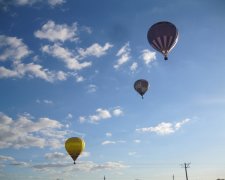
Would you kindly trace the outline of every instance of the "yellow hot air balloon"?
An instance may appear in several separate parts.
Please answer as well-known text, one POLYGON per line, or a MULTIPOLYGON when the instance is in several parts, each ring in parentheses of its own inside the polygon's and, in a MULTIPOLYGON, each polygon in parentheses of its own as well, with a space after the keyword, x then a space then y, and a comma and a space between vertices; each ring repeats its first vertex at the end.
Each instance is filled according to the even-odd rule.
POLYGON ((78 137, 72 137, 68 139, 67 139, 65 143, 65 148, 68 153, 74 161, 74 165, 75 163, 75 162, 79 155, 81 154, 85 147, 85 143, 84 140, 78 137))

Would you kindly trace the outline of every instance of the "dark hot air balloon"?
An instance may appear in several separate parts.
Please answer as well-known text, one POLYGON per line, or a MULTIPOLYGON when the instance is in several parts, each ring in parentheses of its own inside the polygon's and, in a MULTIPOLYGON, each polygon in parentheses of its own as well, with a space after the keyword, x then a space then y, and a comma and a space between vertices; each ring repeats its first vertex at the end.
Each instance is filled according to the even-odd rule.
POLYGON ((134 88, 142 97, 143 100, 143 95, 145 94, 148 89, 148 81, 143 79, 141 79, 137 80, 134 84, 134 88))
POLYGON ((168 58, 168 54, 173 48, 176 44, 178 40, 178 31, 175 25, 169 22, 163 21, 164 22, 159 22, 151 26, 148 32, 147 37, 148 41, 153 48, 160 52, 164 55, 164 59, 167 60, 168 58))

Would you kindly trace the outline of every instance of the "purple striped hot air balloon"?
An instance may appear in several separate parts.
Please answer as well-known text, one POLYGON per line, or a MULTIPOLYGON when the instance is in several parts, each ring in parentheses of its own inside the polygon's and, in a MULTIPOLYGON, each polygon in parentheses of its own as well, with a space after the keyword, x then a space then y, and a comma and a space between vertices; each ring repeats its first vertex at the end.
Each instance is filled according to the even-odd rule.
POLYGON ((163 21, 161 22, 159 22, 151 26, 148 32, 147 37, 148 41, 153 48, 160 52, 164 55, 164 59, 167 60, 168 58, 168 54, 173 48, 176 44, 178 40, 178 31, 175 25, 169 22, 163 21))

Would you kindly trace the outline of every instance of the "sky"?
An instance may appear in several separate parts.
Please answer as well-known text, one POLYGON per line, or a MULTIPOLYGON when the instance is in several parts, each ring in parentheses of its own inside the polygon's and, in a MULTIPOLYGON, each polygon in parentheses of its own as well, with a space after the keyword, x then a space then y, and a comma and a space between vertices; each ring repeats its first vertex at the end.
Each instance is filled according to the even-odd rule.
POLYGON ((225 37, 225 0, 191 0, 187 1, 181 0, 107 0, 0 0, 0 179, 9 180, 35 179, 58 180, 101 180, 105 176, 107 180, 159 180, 172 179, 174 174, 175 180, 185 179, 184 163, 191 163, 187 170, 189 179, 194 180, 210 180, 225 177, 225 57, 224 43, 225 37), (179 34, 179 39, 174 49, 170 52, 168 61, 164 60, 163 55, 152 48, 147 41, 147 32, 152 25, 161 21, 169 21, 177 27, 179 34), (84 152, 77 160, 76 166, 64 148, 65 140, 71 137, 82 137, 86 144, 84 152), (146 79, 149 83, 149 89, 143 98, 133 89, 133 83, 139 79, 146 79))

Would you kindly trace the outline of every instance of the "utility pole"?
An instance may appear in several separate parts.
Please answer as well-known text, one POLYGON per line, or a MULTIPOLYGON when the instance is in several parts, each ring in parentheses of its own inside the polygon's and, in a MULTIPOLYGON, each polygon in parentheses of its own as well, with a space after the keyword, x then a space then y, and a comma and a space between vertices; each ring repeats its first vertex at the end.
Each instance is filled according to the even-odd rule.
POLYGON ((181 165, 183 169, 184 168, 185 168, 186 178, 186 180, 188 180, 187 168, 190 168, 190 164, 192 163, 185 163, 181 165))
POLYGON ((174 180, 174 173, 173 175, 173 180, 174 180))
POLYGON ((106 180, 106 177, 104 175, 104 180, 106 180))

